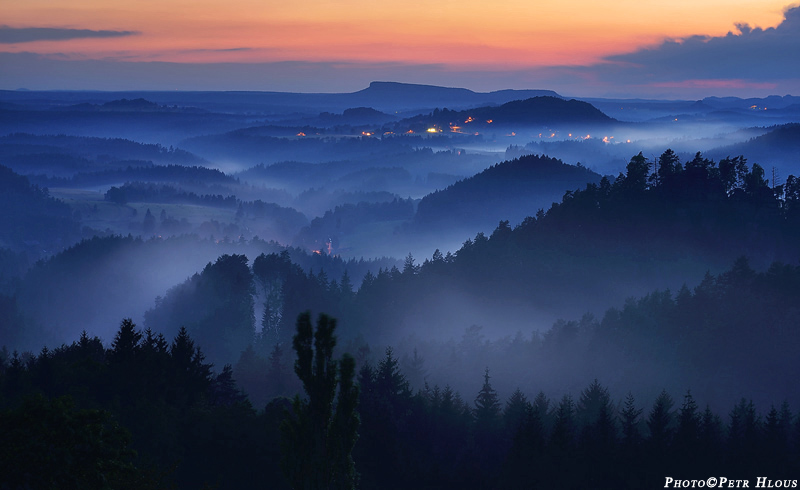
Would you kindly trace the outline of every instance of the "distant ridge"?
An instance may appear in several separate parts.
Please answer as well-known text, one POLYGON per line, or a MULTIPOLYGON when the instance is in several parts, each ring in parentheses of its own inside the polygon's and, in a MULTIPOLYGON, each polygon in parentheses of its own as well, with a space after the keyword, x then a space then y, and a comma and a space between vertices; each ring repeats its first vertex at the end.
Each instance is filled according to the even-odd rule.
POLYGON ((463 88, 452 88, 429 85, 377 81, 371 83, 367 88, 350 95, 364 101, 364 105, 375 106, 382 104, 392 104, 400 109, 446 107, 457 109, 487 105, 494 105, 506 103, 512 101, 540 96, 561 97, 556 92, 549 90, 503 90, 485 93, 477 92, 463 88))
POLYGON ((143 91, 104 92, 92 91, 39 91, 21 92, 0 90, 0 102, 13 103, 24 101, 34 101, 38 107, 47 108, 80 104, 100 104, 121 99, 143 99, 159 105, 200 108, 215 112, 284 112, 287 108, 299 111, 311 108, 317 113, 324 111, 341 113, 345 109, 363 107, 369 107, 387 113, 418 111, 429 111, 437 107, 447 107, 453 109, 463 109, 487 105, 499 105, 510 101, 540 96, 560 97, 556 92, 549 90, 501 90, 487 93, 475 92, 468 89, 406 83, 375 81, 366 88, 352 93, 309 93, 245 91, 197 92, 143 91))
POLYGON ((790 95, 782 96, 773 95, 763 98, 748 98, 744 99, 736 97, 719 97, 713 96, 704 98, 702 102, 706 105, 718 110, 723 109, 748 109, 763 110, 764 108, 775 109, 779 109, 788 107, 794 104, 800 103, 800 97, 790 95))

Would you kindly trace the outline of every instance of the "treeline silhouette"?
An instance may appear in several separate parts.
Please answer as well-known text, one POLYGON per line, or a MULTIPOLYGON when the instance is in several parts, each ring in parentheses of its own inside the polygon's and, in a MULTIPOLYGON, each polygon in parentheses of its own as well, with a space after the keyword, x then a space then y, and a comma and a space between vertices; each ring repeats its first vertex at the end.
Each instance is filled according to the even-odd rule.
POLYGON ((204 194, 200 195, 191 191, 186 191, 173 185, 135 181, 126 183, 121 186, 112 186, 104 195, 104 200, 120 204, 126 204, 130 202, 167 204, 172 203, 193 204, 214 207, 237 209, 237 218, 248 216, 259 218, 271 217, 285 229, 290 229, 307 224, 307 218, 301 213, 293 209, 257 199, 253 201, 244 201, 231 194, 226 195, 218 194, 204 194))
POLYGON ((45 175, 36 175, 30 177, 36 184, 61 187, 98 185, 123 182, 145 181, 151 183, 156 182, 204 184, 232 184, 237 182, 235 178, 229 176, 218 170, 198 166, 166 165, 157 165, 150 162, 137 161, 123 168, 89 172, 81 172, 68 177, 49 177, 45 175))
MULTIPOLYGON (((315 276, 326 271, 333 277, 340 277, 348 270, 355 284, 369 270, 389 267, 398 262, 393 258, 363 259, 345 259, 324 254, 317 254, 257 238, 245 241, 234 239, 212 239, 191 235, 145 240, 138 237, 111 235, 83 240, 54 256, 31 265, 30 269, 24 270, 18 260, 20 256, 9 251, 0 252, 0 265, 4 281, 0 286, 0 346, 23 349, 36 349, 41 343, 58 344, 71 338, 84 327, 94 332, 103 331, 102 324, 115 321, 122 312, 132 311, 140 314, 152 307, 155 296, 200 270, 211 260, 225 254, 255 257, 259 255, 286 252, 287 260, 306 271, 313 271, 315 276)), ((295 309, 287 308, 296 313, 304 310, 301 305, 295 309)), ((300 287, 295 294, 305 297, 300 287)), ((291 335, 292 326, 289 322, 286 327, 291 335)))
POLYGON ((118 484, 123 488, 171 488, 175 482, 181 488, 201 488, 204 484, 239 489, 255 480, 254 467, 264 480, 277 479, 278 465, 277 425, 283 416, 281 407, 256 413, 237 389, 229 366, 214 373, 186 331, 181 329, 171 342, 149 330, 142 332, 129 320, 124 320, 110 345, 106 347, 98 338, 82 334, 79 340, 52 350, 45 348, 36 356, 13 355, 4 359, 2 366, 2 422, 4 438, 0 487, 6 488, 44 488, 53 485, 72 485, 76 488, 102 488, 118 484))
MULTIPOLYGON (((43 173, 57 177, 69 177, 76 173, 103 173, 109 171, 123 171, 130 166, 140 166, 150 163, 179 166, 194 166, 208 164, 204 159, 179 148, 165 147, 159 144, 148 144, 122 138, 106 138, 57 134, 33 134, 17 132, 0 137, 0 156, 6 164, 25 174, 38 174, 43 173)), ((207 170, 208 174, 214 170, 207 170)))
MULTIPOLYGON (((214 220, 205 221, 196 229, 199 233, 219 235, 221 230, 224 235, 239 236, 242 229, 248 225, 240 221, 247 218, 262 220, 265 227, 283 241, 287 241, 303 227, 308 224, 308 220, 304 214, 294 209, 258 199, 251 201, 244 201, 231 194, 198 194, 172 185, 141 182, 128 182, 121 186, 112 186, 104 195, 105 200, 120 205, 131 203, 178 204, 186 204, 236 210, 235 222, 221 225, 214 220)), ((157 231, 154 215, 145 215, 142 228, 145 235, 158 231, 166 235, 170 235, 188 231, 191 227, 185 218, 183 223, 179 223, 176 219, 169 216, 163 216, 157 231)))
MULTIPOLYGON (((414 392, 390 347, 377 362, 361 361, 347 368, 360 393, 355 408, 357 433, 352 449, 342 448, 343 464, 351 453, 361 488, 640 488, 664 484, 666 477, 703 479, 716 475, 752 480, 765 475, 774 480, 796 477, 800 452, 800 418, 786 402, 761 411, 744 398, 722 413, 704 407, 688 392, 676 400, 666 390, 647 402, 629 395, 617 400, 597 379, 578 392, 551 399, 541 391, 532 396, 517 390, 505 400, 496 393, 490 368, 475 380, 473 391, 464 397, 448 386, 428 385, 414 392)), ((199 488, 204 485, 228 489, 261 484, 276 488, 290 488, 282 473, 292 478, 291 461, 300 456, 285 429, 290 403, 285 397, 255 408, 237 386, 229 364, 214 372, 185 328, 179 330, 171 342, 149 329, 143 331, 125 319, 109 346, 83 332, 78 340, 51 350, 45 347, 36 355, 5 352, 0 364, 0 424, 4 440, 0 450, 0 484, 5 488, 39 487, 58 482, 85 488, 97 488, 114 481, 122 488, 199 488)), ((311 331, 301 314, 294 346, 301 366, 310 361, 311 331)), ((326 416, 319 402, 314 383, 306 385, 307 417, 326 416)), ((330 359, 336 341, 331 327, 326 334, 314 334, 316 346, 329 345, 323 359, 330 359)), ((337 411, 348 414, 340 396, 337 411)), ((304 474, 300 477, 325 479, 325 475, 304 474)), ((294 377, 295 394, 300 391, 298 380, 294 377)), ((326 436, 338 440, 335 431, 326 436)))
POLYGON ((157 184, 139 181, 127 182, 121 186, 112 186, 104 195, 104 200, 120 204, 131 202, 183 203, 228 208, 235 208, 238 203, 236 196, 230 195, 226 196, 220 195, 198 195, 193 192, 188 192, 167 184, 157 184))
MULTIPOLYGON (((429 294, 418 277, 448 259, 442 258, 416 266, 409 260, 403 270, 393 267, 374 276, 368 273, 358 289, 347 274, 340 281, 329 280, 324 271, 307 273, 289 261, 287 254, 260 255, 253 264, 253 276, 263 312, 254 330, 241 330, 240 343, 254 342, 238 358, 233 351, 224 361, 232 363, 245 391, 261 403, 276 395, 285 395, 286 380, 275 376, 272 384, 262 382, 271 366, 284 361, 293 319, 308 306, 335 313, 344 322, 340 334, 350 350, 368 360, 371 346, 385 342, 388 327, 397 328, 396 342, 403 347, 405 366, 413 365, 412 350, 428 362, 429 379, 464 386, 466 377, 479 375, 480 366, 489 365, 510 376, 524 368, 525 375, 514 383, 506 378, 497 382, 501 391, 538 386, 552 393, 562 392, 565 386, 579 386, 598 376, 608 380, 612 388, 655 396, 655 386, 675 391, 691 387, 717 408, 747 394, 762 406, 781 396, 799 403, 790 373, 800 368, 796 353, 800 341, 797 320, 800 291, 800 267, 776 263, 764 272, 755 272, 742 257, 727 271, 716 276, 708 274, 693 290, 685 286, 674 294, 668 290, 655 291, 605 311, 599 318, 588 313, 579 319, 557 320, 549 329, 489 339, 479 324, 465 328, 460 339, 435 339, 400 324, 416 295, 429 294)), ((198 296, 190 281, 171 292, 148 313, 147 320, 171 314, 173 332, 183 317, 191 318, 216 300, 198 296)), ((203 317, 216 329, 197 334, 200 345, 211 343, 234 329, 233 322, 217 325, 207 316, 203 317)), ((415 388, 423 387, 424 376, 417 374, 409 376, 415 388)), ((147 326, 160 330, 167 325, 153 322, 147 326)), ((233 286, 219 285, 228 292, 233 286)), ((232 309, 228 317, 237 318, 232 309)), ((246 292, 239 301, 247 301, 246 292)))

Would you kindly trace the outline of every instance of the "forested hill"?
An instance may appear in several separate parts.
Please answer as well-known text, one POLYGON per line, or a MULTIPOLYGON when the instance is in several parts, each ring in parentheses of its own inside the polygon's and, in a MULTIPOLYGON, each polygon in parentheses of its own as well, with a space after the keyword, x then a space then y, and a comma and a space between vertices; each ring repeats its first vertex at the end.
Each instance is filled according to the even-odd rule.
MULTIPOLYGON (((305 309, 327 312, 342 320, 342 336, 347 342, 359 338, 373 345, 393 344, 413 335, 443 339, 459 336, 468 325, 482 325, 487 336, 498 337, 548 328, 558 318, 575 318, 588 311, 598 314, 656 289, 678 291, 684 283, 692 287, 700 283, 708 270, 715 274, 728 269, 740 256, 749 256, 752 268, 764 271, 774 260, 797 263, 800 228, 800 180, 789 176, 785 187, 770 189, 758 164, 748 166, 742 157, 713 162, 700 156, 682 164, 670 150, 651 163, 640 154, 631 159, 626 174, 618 176, 613 184, 607 179, 566 194, 561 202, 514 227, 503 221, 490 235, 480 233, 452 254, 438 251, 420 264, 409 254, 402 268, 383 269, 360 277, 316 268, 309 274, 292 267, 287 258, 271 254, 256 258, 252 267, 261 321, 239 314, 248 332, 254 329, 276 341, 288 342, 294 316, 305 309), (364 277, 357 292, 353 286, 364 277)), ((191 294, 194 282, 174 289, 148 315, 148 326, 161 330, 169 322, 172 334, 185 316, 206 310, 213 302, 191 294)), ((233 313, 252 294, 246 291, 228 302, 233 313)), ((198 338, 202 346, 212 343, 214 329, 210 327, 198 338)), ((247 277, 244 265, 236 264, 240 272, 230 276, 247 277)), ((232 363, 235 351, 219 356, 232 363)), ((201 331, 187 323, 191 334, 201 331)), ((205 314, 198 325, 214 317, 205 314)))
MULTIPOLYGON (((800 173, 800 161, 798 157, 800 153, 800 124, 795 123, 771 127, 767 133, 743 142, 713 150, 712 154, 716 156, 747 154, 750 159, 757 161, 768 162, 782 171, 779 177, 784 178, 791 172, 800 173)), ((768 173, 772 168, 767 168, 768 173)))
POLYGON ((61 201, 50 197, 47 190, 31 184, 27 178, 13 172, 10 168, 0 165, 0 248, 8 248, 18 252, 27 252, 32 260, 38 259, 44 254, 53 253, 68 245, 80 237, 80 230, 78 221, 74 219, 70 207, 61 201))
POLYGON ((777 259, 792 263, 798 261, 800 231, 800 180, 788 175, 785 185, 771 188, 766 181, 763 168, 756 164, 749 167, 743 157, 727 158, 717 163, 699 155, 682 165, 672 151, 668 151, 652 163, 639 154, 631 159, 625 175, 618 175, 613 184, 606 178, 579 191, 568 191, 559 204, 526 219, 514 229, 505 221, 488 237, 480 234, 455 253, 455 259, 447 275, 463 288, 479 295, 486 283, 495 285, 488 294, 498 298, 519 296, 519 290, 525 290, 533 303, 553 306, 558 304, 579 306, 580 299, 601 298, 606 304, 613 304, 643 288, 678 287, 684 282, 698 281, 705 270, 721 270, 743 254, 761 269, 777 259))
POLYGON ((599 314, 610 306, 622 304, 626 298, 656 289, 678 290, 683 284, 698 284, 706 272, 722 272, 740 256, 748 256, 753 267, 763 270, 776 260, 794 264, 798 261, 800 233, 800 181, 789 175, 784 186, 772 189, 765 180, 763 168, 756 164, 750 166, 740 157, 713 162, 699 155, 684 164, 670 150, 651 163, 640 154, 631 159, 626 174, 618 176, 613 184, 606 178, 579 191, 567 192, 561 202, 512 228, 505 220, 490 234, 479 233, 454 253, 437 252, 421 264, 408 256, 405 271, 385 271, 363 282, 363 296, 374 298, 359 308, 364 314, 364 331, 397 339, 408 325, 425 325, 427 330, 447 337, 462 329, 465 323, 484 325, 490 335, 508 335, 516 328, 541 328, 558 318, 568 318, 589 310, 599 314))
MULTIPOLYGON (((561 202, 512 228, 505 220, 490 234, 479 233, 454 253, 437 252, 420 264, 409 254, 402 269, 392 268, 363 276, 318 268, 306 275, 290 267, 285 257, 267 256, 255 260, 253 267, 261 311, 282 312, 275 317, 260 317, 261 326, 286 342, 296 313, 303 310, 326 311, 342 320, 344 338, 362 337, 378 344, 395 341, 415 332, 446 338, 473 324, 484 325, 489 335, 512 335, 518 328, 527 331, 546 328, 557 318, 573 318, 588 310, 598 314, 632 296, 640 296, 648 291, 698 284, 707 270, 716 273, 726 270, 738 257, 748 256, 753 268, 764 269, 776 260, 797 263, 800 228, 800 181, 790 176, 783 188, 770 189, 758 164, 748 166, 743 158, 725 159, 717 163, 698 156, 682 165, 670 150, 651 163, 639 154, 631 159, 625 175, 618 176, 613 184, 606 178, 566 194, 561 202), (364 279, 356 295, 350 285, 364 279)), ((181 324, 185 312, 212 304, 179 293, 192 290, 189 284, 173 290, 150 314, 150 318, 170 317, 171 332, 181 324)), ((200 341, 205 346, 213 336, 202 335, 200 341)), ((257 322, 244 315, 245 323, 257 322)))
POLYGON ((432 125, 447 130, 452 127, 467 133, 476 129, 489 130, 494 127, 506 128, 511 127, 521 128, 568 124, 580 125, 582 127, 616 122, 614 120, 589 103, 573 99, 569 100, 550 96, 539 96, 527 99, 508 102, 499 106, 487 106, 458 111, 443 109, 437 109, 428 114, 402 120, 397 123, 398 128, 410 128, 416 131, 424 131, 432 125))
POLYGON ((58 186, 97 186, 135 181, 174 183, 211 184, 231 184, 236 183, 236 179, 218 170, 199 166, 190 167, 178 165, 156 165, 150 163, 141 165, 122 167, 74 174, 70 177, 49 177, 45 174, 34 175, 29 177, 32 181, 41 185, 58 186))
POLYGON ((45 135, 21 133, 14 133, 0 137, 0 157, 5 165, 20 173, 28 175, 42 174, 59 177, 69 177, 77 173, 88 173, 122 171, 131 166, 169 165, 173 167, 182 166, 197 168, 209 165, 206 160, 181 149, 153 144, 146 144, 122 138, 110 138, 58 135, 45 135))
POLYGON ((602 176, 584 167, 569 165, 558 160, 544 156, 527 155, 497 164, 472 177, 460 181, 444 189, 425 196, 419 203, 414 222, 417 227, 424 229, 445 227, 478 230, 491 230, 497 225, 498 217, 517 224, 539 208, 547 209, 555 202, 559 202, 565 191, 583 188, 588 183, 599 183, 602 176))

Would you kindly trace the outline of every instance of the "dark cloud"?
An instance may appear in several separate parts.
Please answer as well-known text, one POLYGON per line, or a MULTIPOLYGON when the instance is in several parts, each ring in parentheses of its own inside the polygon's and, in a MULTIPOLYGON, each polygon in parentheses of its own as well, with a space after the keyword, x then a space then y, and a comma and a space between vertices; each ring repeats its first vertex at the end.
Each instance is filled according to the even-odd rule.
POLYGON ((759 81, 765 81, 800 78, 800 6, 786 10, 784 21, 776 27, 767 29, 753 28, 746 24, 736 24, 737 30, 720 37, 698 36, 675 40, 669 40, 654 48, 641 50, 631 53, 612 56, 605 59, 610 63, 589 67, 604 78, 625 76, 642 82, 653 81, 663 82, 685 80, 733 79, 759 81))
POLYGON ((94 30, 80 29, 30 27, 18 28, 7 26, 0 26, 0 43, 5 44, 12 44, 39 41, 57 41, 84 38, 109 38, 136 35, 140 32, 131 31, 94 30))

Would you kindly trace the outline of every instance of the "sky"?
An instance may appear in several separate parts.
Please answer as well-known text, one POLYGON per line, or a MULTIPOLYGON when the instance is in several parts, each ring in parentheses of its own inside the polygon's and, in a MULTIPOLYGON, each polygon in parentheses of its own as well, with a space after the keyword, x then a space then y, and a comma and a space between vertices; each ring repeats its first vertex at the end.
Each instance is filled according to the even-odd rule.
POLYGON ((711 95, 734 96, 800 95, 800 5, 780 0, 661 0, 574 1, 510 0, 499 2, 460 0, 381 2, 358 0, 283 2, 269 0, 141 0, 134 2, 89 0, 0 0, 0 89, 183 90, 253 90, 307 92, 354 92, 377 80, 463 87, 478 91, 508 89, 548 89, 576 97, 630 97, 695 99, 711 95))

